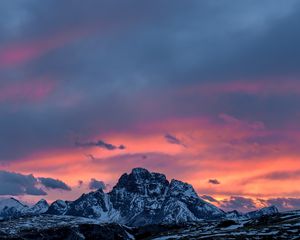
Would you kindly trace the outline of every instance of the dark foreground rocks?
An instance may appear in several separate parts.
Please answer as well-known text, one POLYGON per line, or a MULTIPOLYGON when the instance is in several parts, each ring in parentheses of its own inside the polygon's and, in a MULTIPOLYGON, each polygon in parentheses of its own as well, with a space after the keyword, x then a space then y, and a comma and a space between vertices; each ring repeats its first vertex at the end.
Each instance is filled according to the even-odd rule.
POLYGON ((117 240, 121 239, 130 240, 172 240, 176 239, 187 240, 203 239, 208 240, 236 240, 255 239, 259 240, 278 239, 300 239, 300 211, 291 211, 293 212, 279 213, 254 219, 246 219, 232 220, 228 219, 212 220, 205 220, 201 221, 176 224, 165 224, 149 225, 138 227, 129 227, 114 223, 101 223, 96 220, 78 217, 66 216, 44 215, 22 218, 0 222, 0 239, 4 239, 8 240, 17 239, 30 240, 34 239, 51 240, 84 240, 95 240, 99 239, 108 240, 117 240))

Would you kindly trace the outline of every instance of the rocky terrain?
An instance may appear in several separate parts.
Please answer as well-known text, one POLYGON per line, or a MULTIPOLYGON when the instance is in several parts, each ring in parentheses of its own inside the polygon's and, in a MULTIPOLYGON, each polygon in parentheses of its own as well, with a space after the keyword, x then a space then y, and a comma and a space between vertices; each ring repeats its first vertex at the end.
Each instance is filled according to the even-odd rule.
POLYGON ((130 227, 114 223, 101 223, 97 220, 79 217, 67 216, 45 215, 21 218, 10 220, 0 222, 0 239, 5 239, 9 240, 16 239, 24 239, 22 240, 37 239, 51 240, 58 239, 68 239, 89 240, 96 239, 114 240, 112 239, 138 240, 142 239, 149 240, 165 240, 180 239, 184 240, 191 239, 223 240, 238 239, 292 239, 299 239, 300 235, 300 211, 292 211, 294 212, 277 213, 270 215, 265 215, 261 217, 253 219, 243 219, 229 220, 225 219, 213 220, 206 220, 176 224, 165 224, 147 225, 139 227, 130 227))

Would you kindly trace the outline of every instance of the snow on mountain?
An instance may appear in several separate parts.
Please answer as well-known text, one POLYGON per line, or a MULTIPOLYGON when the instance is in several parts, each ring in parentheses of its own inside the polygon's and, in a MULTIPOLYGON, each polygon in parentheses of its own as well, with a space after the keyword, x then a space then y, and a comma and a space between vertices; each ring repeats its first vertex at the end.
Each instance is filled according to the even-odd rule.
POLYGON ((42 199, 35 204, 35 205, 30 208, 29 208, 28 212, 34 214, 34 215, 41 214, 47 212, 47 211, 49 207, 49 205, 47 201, 43 199, 42 199))
POLYGON ((49 208, 47 213, 51 214, 79 216, 83 217, 94 218, 104 222, 116 222, 133 226, 137 226, 158 223, 177 223, 189 221, 196 221, 202 219, 210 219, 225 216, 224 212, 213 205, 201 199, 194 190, 192 186, 186 183, 176 180, 168 181, 165 175, 158 173, 151 173, 147 170, 142 168, 134 168, 130 174, 125 173, 121 176, 118 182, 109 193, 105 193, 100 189, 94 192, 84 194, 78 199, 72 202, 54 202, 49 208))
POLYGON ((227 212, 225 217, 226 219, 237 220, 243 217, 243 216, 244 215, 236 210, 232 210, 234 211, 227 212))
POLYGON ((13 198, 0 200, 0 218, 14 218, 24 216, 33 216, 45 213, 55 215, 67 215, 95 219, 99 222, 113 222, 130 226, 139 226, 151 224, 169 224, 198 221, 205 219, 230 219, 235 220, 254 219, 263 216, 278 213, 277 207, 272 206, 244 214, 234 211, 227 213, 199 197, 191 185, 174 179, 169 182, 164 174, 150 172, 142 168, 134 168, 130 174, 124 173, 110 192, 106 193, 101 189, 83 195, 74 201, 69 201, 57 200, 50 205, 43 199, 36 203, 34 206, 30 207, 13 198))
POLYGON ((21 202, 16 199, 12 198, 8 198, 6 199, 1 199, 0 202, 0 212, 1 212, 5 209, 12 208, 12 207, 16 209, 22 209, 27 206, 21 203, 21 202))
POLYGON ((6 198, 8 199, 4 199, 0 200, 0 218, 4 219, 9 218, 14 218, 23 216, 34 215, 38 215, 46 212, 47 211, 49 206, 47 202, 43 199, 41 200, 31 207, 28 206, 22 203, 16 199, 14 198, 6 198))
POLYGON ((47 212, 48 214, 59 215, 65 215, 69 207, 69 202, 61 200, 57 200, 53 202, 49 207, 47 212))
POLYGON ((274 206, 268 206, 270 207, 265 207, 255 211, 249 212, 244 215, 245 218, 253 219, 263 217, 261 216, 271 215, 275 214, 279 212, 277 208, 274 206))

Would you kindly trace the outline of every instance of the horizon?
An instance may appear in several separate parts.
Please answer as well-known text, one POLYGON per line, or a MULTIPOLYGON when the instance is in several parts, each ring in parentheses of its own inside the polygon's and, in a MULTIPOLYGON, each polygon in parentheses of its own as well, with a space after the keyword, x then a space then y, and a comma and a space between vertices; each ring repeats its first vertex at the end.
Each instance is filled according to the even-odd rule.
POLYGON ((191 184, 199 196, 210 203, 227 210, 251 211, 264 206, 275 205, 281 212, 300 208, 300 161, 300 109, 300 61, 299 40, 300 2, 296 0, 234 1, 226 2, 193 0, 184 4, 180 1, 165 2, 159 1, 143 2, 135 0, 130 2, 85 1, 37 0, 20 1, 2 0, 0 4, 0 142, 0 198, 12 197, 32 204, 42 198, 50 202, 57 199, 74 200, 84 193, 100 187, 109 190, 122 174, 137 166, 167 175, 167 179, 177 179, 191 184))
MULTIPOLYGON (((276 207, 275 205, 262 205, 259 207, 255 209, 250 210, 246 210, 242 208, 236 208, 238 209, 230 208, 226 209, 226 206, 218 204, 212 200, 204 196, 200 196, 198 195, 201 199, 213 205, 217 206, 221 209, 226 212, 237 211, 241 213, 247 213, 261 209, 275 206, 276 207)), ((27 202, 14 196, 10 196, 9 198, 5 197, 0 197, 0 203, 4 200, 11 199, 15 200, 26 206, 31 207, 41 201, 46 201, 49 205, 49 206, 54 202, 58 200, 68 201, 70 200, 64 199, 56 199, 52 201, 48 201, 44 198, 40 198, 35 202, 27 202)), ((115 185, 110 188, 109 186, 109 188, 101 183, 100 186, 98 184, 98 188, 90 189, 92 188, 87 189, 90 191, 86 192, 83 192, 81 196, 78 197, 81 197, 85 195, 85 194, 94 192, 99 191, 103 191, 104 193, 108 193, 112 191, 113 187, 117 186, 115 185)), ((174 180, 181 181, 178 179, 169 179, 165 174, 156 172, 152 172, 147 169, 140 167, 136 167, 132 169, 131 170, 131 171, 127 173, 124 173, 121 175, 116 183, 116 185, 120 178, 123 174, 132 174, 133 170, 136 169, 141 169, 145 170, 150 173, 156 173, 161 174, 165 176, 169 184, 174 180)), ((73 200, 77 200, 79 198, 77 198, 73 200)), ((185 183, 187 182, 182 182, 185 183)), ((198 194, 196 191, 195 192, 198 194)))

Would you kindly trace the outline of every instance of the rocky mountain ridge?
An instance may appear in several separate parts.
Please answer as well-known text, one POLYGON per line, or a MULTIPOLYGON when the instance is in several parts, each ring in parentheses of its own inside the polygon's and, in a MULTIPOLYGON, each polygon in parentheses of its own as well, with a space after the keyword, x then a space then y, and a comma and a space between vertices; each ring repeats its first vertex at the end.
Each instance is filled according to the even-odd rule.
POLYGON ((0 219, 16 218, 19 217, 26 216, 30 216, 42 214, 48 211, 49 205, 46 200, 42 199, 32 206, 31 207, 24 204, 14 198, 7 198, 9 199, 4 199, 0 200, 0 219))
POLYGON ((135 168, 128 174, 123 174, 110 192, 106 193, 101 189, 83 195, 74 201, 68 201, 58 200, 54 202, 49 206, 45 200, 41 200, 33 206, 29 207, 12 198, 6 201, 0 202, 0 217, 5 219, 10 218, 38 215, 46 213, 52 215, 58 215, 63 216, 67 215, 95 219, 99 222, 108 223, 117 223, 130 226, 139 226, 155 224, 175 224, 189 222, 196 222, 205 219, 209 220, 220 219, 230 219, 234 220, 238 219, 257 218, 266 215, 272 215, 279 211, 274 207, 270 207, 245 214, 242 214, 235 211, 227 213, 199 197, 191 185, 174 179, 169 182, 164 174, 150 172, 142 168, 135 168))

